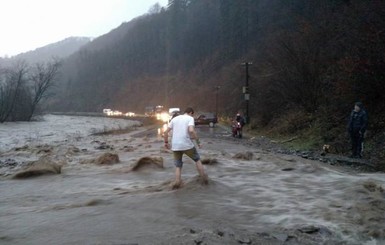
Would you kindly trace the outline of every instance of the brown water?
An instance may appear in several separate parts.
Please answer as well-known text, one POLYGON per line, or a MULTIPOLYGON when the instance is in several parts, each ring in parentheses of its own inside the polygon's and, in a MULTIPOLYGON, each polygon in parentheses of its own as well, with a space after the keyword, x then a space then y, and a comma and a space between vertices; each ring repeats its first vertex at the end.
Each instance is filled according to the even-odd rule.
MULTIPOLYGON (((311 225, 325 228, 333 234, 327 234, 325 239, 331 238, 349 244, 384 244, 385 230, 385 179, 382 173, 368 174, 351 173, 325 166, 321 163, 292 156, 274 154, 244 146, 238 141, 206 137, 205 129, 199 132, 203 138, 204 148, 200 151, 203 158, 216 158, 219 164, 204 166, 210 178, 209 186, 203 186, 198 182, 195 166, 186 158, 182 174, 185 184, 180 190, 171 190, 170 184, 174 177, 174 170, 171 154, 161 150, 162 144, 158 137, 149 135, 142 138, 133 137, 129 134, 125 135, 84 137, 76 140, 63 140, 49 143, 54 149, 52 153, 57 159, 66 159, 68 164, 64 166, 61 175, 46 176, 23 180, 13 180, 3 176, 0 180, 0 244, 156 244, 184 241, 183 236, 190 229, 213 230, 230 228, 255 233, 289 230, 295 230, 299 227, 311 225), (93 158, 105 151, 94 150, 95 140, 102 140, 114 146, 122 162, 112 166, 98 166, 90 164, 78 164, 81 160, 93 158), (148 168, 137 172, 125 171, 142 156, 163 156, 165 169, 148 168), (255 157, 251 161, 232 159, 236 153, 251 151, 255 157), (67 153, 69 147, 78 147, 87 151, 74 154, 67 153), (176 241, 172 239, 177 236, 183 237, 176 241), (124 151, 129 146, 131 151, 124 151)), ((29 151, 32 158, 36 158, 31 147, 23 153, 12 150, 2 151, 0 160, 13 155, 16 161, 21 154, 24 158, 29 151)))

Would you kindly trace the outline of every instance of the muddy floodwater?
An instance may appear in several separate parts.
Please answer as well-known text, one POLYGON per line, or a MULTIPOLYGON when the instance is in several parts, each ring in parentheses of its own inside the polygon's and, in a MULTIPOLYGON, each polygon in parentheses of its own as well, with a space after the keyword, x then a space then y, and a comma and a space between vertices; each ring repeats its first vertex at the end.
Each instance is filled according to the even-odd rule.
POLYGON ((246 143, 248 139, 233 139, 224 127, 209 128, 204 126, 197 127, 203 146, 200 152, 202 159, 209 164, 204 166, 209 176, 209 185, 201 185, 193 162, 185 157, 182 175, 184 183, 181 189, 173 190, 170 186, 174 178, 174 168, 171 152, 164 150, 162 140, 155 126, 137 127, 139 123, 120 119, 59 116, 47 115, 43 121, 28 123, 6 123, 0 126, 0 244, 369 244, 385 244, 385 175, 381 173, 359 173, 294 156, 278 154, 263 150, 246 143), (62 166, 60 174, 44 175, 14 180, 14 175, 43 158, 62 166), (142 157, 155 157, 162 160, 163 166, 146 165, 133 172, 132 167, 142 157), (119 162, 112 164, 97 164, 94 160, 106 153, 118 154, 119 162), (133 127, 123 134, 107 134, 111 129, 123 129, 133 127))

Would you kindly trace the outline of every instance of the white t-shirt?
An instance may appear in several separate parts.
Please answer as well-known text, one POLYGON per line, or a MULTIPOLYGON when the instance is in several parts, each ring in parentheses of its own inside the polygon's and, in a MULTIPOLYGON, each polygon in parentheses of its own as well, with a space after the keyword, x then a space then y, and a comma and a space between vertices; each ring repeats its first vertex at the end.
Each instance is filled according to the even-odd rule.
POLYGON ((185 115, 180 115, 173 118, 169 124, 169 128, 173 129, 172 130, 172 143, 171 150, 176 151, 182 151, 190 149, 194 147, 194 145, 190 137, 190 135, 188 131, 188 127, 190 126, 194 126, 194 118, 188 115, 184 114, 185 115))

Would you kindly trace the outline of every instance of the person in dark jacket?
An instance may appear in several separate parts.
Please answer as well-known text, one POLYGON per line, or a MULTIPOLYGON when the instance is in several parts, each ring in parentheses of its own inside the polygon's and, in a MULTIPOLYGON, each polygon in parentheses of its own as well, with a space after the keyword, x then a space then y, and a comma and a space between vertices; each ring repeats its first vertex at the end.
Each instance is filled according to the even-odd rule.
POLYGON ((241 115, 240 113, 237 113, 235 118, 234 119, 232 123, 232 133, 233 137, 237 137, 242 138, 242 131, 243 127, 245 124, 245 120, 241 115))
POLYGON ((351 112, 348 126, 348 130, 351 138, 352 148, 352 157, 357 158, 361 158, 362 156, 363 145, 364 135, 367 127, 368 121, 368 119, 367 112, 364 110, 363 105, 361 102, 356 102, 353 111, 351 112))
POLYGON ((244 116, 243 118, 240 113, 237 113, 235 119, 235 121, 240 123, 241 125, 242 128, 246 123, 245 122, 244 116))

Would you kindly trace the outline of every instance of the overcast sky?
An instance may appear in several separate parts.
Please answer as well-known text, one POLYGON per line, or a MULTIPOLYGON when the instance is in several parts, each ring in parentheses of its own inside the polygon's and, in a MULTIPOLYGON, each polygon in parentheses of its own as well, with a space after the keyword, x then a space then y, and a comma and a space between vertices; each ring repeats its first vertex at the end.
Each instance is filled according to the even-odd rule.
POLYGON ((68 37, 74 36, 91 37, 97 37, 104 34, 117 27, 123 22, 127 22, 134 18, 147 12, 151 6, 158 2, 162 6, 166 6, 169 0, 0 0, 0 57, 11 56, 38 48, 48 44, 60 41, 68 37))

